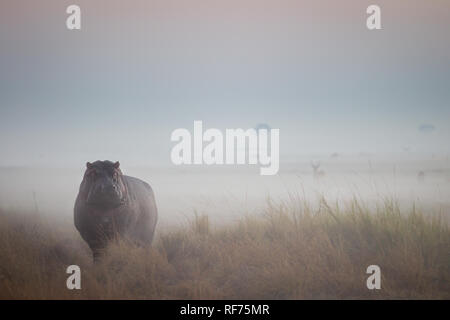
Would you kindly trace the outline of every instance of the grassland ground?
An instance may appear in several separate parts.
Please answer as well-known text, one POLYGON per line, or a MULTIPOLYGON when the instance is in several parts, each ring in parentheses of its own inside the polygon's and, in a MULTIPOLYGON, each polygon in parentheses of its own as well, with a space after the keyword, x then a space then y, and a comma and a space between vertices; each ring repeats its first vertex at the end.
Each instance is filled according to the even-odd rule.
POLYGON ((151 249, 138 248, 122 239, 109 246, 102 260, 94 265, 89 249, 77 233, 71 220, 2 210, 0 212, 0 299, 450 299, 450 232, 446 212, 427 214, 412 209, 403 213, 394 200, 386 200, 375 209, 368 209, 359 201, 352 201, 342 208, 322 200, 319 208, 313 209, 306 203, 276 203, 269 201, 265 211, 258 215, 244 216, 238 222, 225 225, 212 225, 206 215, 194 215, 188 225, 167 230, 160 231, 151 249), (81 267, 81 290, 67 290, 66 285, 66 267, 74 264, 81 267), (376 264, 381 268, 381 290, 368 290, 366 284, 366 267, 376 264))

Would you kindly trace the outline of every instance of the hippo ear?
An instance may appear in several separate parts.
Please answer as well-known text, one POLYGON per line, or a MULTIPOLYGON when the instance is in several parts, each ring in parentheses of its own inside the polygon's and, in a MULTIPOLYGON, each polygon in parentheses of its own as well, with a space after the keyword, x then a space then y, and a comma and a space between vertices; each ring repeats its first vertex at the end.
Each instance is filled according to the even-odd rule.
POLYGON ((93 165, 89 162, 87 162, 86 165, 87 169, 90 169, 92 166, 93 165))
POLYGON ((119 161, 118 161, 114 163, 114 167, 115 169, 119 169, 120 165, 119 161))

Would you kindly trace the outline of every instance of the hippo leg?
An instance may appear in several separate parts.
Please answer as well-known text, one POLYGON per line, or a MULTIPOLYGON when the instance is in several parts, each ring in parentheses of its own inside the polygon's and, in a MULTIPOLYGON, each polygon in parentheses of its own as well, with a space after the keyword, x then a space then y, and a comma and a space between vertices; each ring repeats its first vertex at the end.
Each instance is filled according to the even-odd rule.
POLYGON ((106 243, 97 239, 93 241, 92 240, 88 242, 88 244, 92 252, 93 259, 94 263, 98 262, 100 260, 104 253, 104 251, 106 247, 106 243))
POLYGON ((93 261, 95 263, 99 262, 101 258, 102 254, 101 250, 99 249, 92 249, 93 261))

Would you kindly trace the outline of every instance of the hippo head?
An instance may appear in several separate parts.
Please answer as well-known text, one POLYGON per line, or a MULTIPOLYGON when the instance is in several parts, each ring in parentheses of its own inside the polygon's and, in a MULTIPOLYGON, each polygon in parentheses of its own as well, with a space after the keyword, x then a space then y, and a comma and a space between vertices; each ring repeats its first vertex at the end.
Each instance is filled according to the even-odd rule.
POLYGON ((122 178, 122 174, 119 168, 120 164, 119 162, 103 161, 97 161, 93 163, 88 162, 82 185, 86 196, 86 202, 88 205, 103 208, 114 208, 119 206, 124 203, 126 194, 126 189, 122 178))

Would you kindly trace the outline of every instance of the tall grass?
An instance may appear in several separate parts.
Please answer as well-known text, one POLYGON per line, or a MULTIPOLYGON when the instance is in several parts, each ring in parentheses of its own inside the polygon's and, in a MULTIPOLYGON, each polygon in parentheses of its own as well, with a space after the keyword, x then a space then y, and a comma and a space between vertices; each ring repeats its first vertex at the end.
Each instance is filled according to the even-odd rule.
POLYGON ((372 211, 355 200, 342 209, 337 205, 330 206, 324 199, 316 210, 305 204, 269 203, 265 212, 259 216, 246 216, 234 224, 223 226, 212 226, 207 216, 196 215, 186 227, 160 233, 151 249, 138 248, 124 241, 113 243, 100 263, 92 264, 89 248, 83 243, 70 221, 47 219, 40 215, 30 215, 0 211, 0 298, 7 299, 267 299, 450 299, 450 234, 447 222, 440 217, 425 215, 413 209, 402 213, 394 201, 386 201, 372 211), (82 273, 81 290, 67 290, 65 269, 72 264, 79 265, 82 273), (368 290, 366 286, 366 268, 373 264, 380 266, 382 275, 381 290, 368 290))

